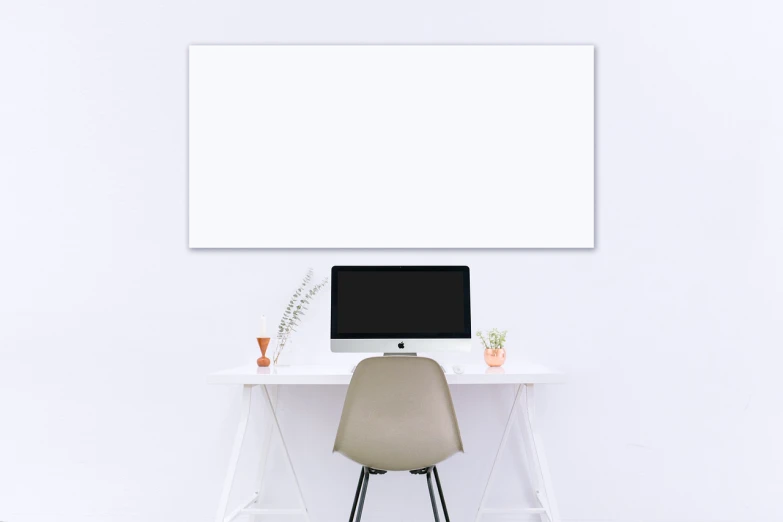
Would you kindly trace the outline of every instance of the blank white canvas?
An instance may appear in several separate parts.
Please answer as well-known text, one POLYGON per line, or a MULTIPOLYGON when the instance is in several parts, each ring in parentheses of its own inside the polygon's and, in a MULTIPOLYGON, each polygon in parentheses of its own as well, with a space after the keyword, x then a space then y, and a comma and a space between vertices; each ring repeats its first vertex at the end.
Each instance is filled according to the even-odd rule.
POLYGON ((189 54, 189 243, 191 248, 591 248, 594 244, 593 171, 594 61, 593 46, 298 46, 191 46, 189 54))

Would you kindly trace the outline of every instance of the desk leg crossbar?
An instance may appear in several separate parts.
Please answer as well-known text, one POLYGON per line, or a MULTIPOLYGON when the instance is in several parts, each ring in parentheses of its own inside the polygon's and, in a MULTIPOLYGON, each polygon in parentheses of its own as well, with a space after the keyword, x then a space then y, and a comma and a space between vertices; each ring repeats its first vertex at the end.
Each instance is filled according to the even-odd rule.
POLYGON ((251 407, 251 398, 253 385, 243 385, 242 400, 240 420, 222 493, 216 518, 216 522, 230 522, 240 516, 250 515, 256 517, 264 515, 302 515, 309 522, 309 515, 306 508, 298 479, 293 466, 289 452, 281 431, 275 408, 276 402, 272 397, 267 386, 262 386, 262 392, 270 418, 265 434, 263 446, 261 450, 261 461, 257 491, 248 499, 240 503, 238 507, 227 514, 229 500, 247 428, 251 407), (289 467, 294 479, 301 508, 289 509, 263 508, 251 506, 260 504, 264 486, 264 479, 266 464, 272 437, 275 432, 279 436, 289 467))
POLYGON ((535 393, 533 384, 527 384, 518 386, 506 426, 501 439, 480 504, 475 520, 479 522, 484 515, 540 514, 542 522, 561 522, 555 499, 548 467, 542 442, 538 433, 535 415, 535 393), (507 444, 515 422, 519 417, 519 404, 524 393, 524 404, 522 408, 522 443, 526 453, 532 482, 540 507, 526 508, 486 508, 487 493, 491 488, 500 456, 507 444))

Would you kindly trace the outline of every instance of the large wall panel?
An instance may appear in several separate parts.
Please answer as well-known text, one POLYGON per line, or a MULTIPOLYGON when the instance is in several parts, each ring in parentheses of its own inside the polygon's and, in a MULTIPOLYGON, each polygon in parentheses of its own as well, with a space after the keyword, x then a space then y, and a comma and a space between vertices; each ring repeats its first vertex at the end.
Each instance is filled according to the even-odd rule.
POLYGON ((592 46, 352 46, 190 46, 189 103, 189 242, 195 248, 592 248, 594 239, 593 152, 594 67, 592 46))

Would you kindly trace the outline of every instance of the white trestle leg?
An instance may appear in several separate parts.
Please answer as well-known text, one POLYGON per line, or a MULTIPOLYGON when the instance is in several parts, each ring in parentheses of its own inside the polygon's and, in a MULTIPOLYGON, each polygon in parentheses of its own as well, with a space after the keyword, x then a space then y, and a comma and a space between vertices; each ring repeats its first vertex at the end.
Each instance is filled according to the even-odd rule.
POLYGON ((542 441, 536 430, 535 409, 535 396, 532 383, 517 386, 511 409, 480 503, 476 516, 474 521, 479 522, 485 514, 490 515, 537 514, 541 516, 543 522, 561 522, 556 504, 542 441), (487 494, 491 489, 500 455, 506 447, 515 422, 518 418, 521 399, 524 390, 525 397, 522 412, 521 430, 523 434, 521 442, 528 458, 528 465, 536 497, 542 506, 529 508, 486 508, 487 494))
MULTIPOLYGON (((271 414, 265 410, 263 430, 257 481, 255 507, 260 508, 263 500, 266 487, 266 469, 271 446, 273 431, 273 423, 271 420, 271 414)), ((276 411, 279 394, 279 387, 275 385, 269 385, 269 391, 273 409, 276 411)), ((259 515, 252 518, 256 522, 261 522, 262 517, 259 515)))
POLYGON ((216 517, 216 522, 223 522, 225 518, 229 500, 244 439, 247 428, 250 411, 251 399, 252 385, 243 385, 240 416, 239 423, 233 446, 228 469, 223 488, 216 517))
POLYGON ((241 516, 250 516, 257 519, 265 515, 303 515, 308 522, 309 518, 299 482, 286 444, 282 434, 276 412, 276 389, 271 394, 268 386, 264 385, 261 390, 267 409, 267 421, 264 428, 263 444, 261 448, 261 460, 258 470, 259 474, 255 493, 227 515, 229 500, 247 428, 250 411, 252 389, 254 385, 243 385, 240 420, 233 448, 216 518, 216 522, 230 522, 241 516), (274 433, 278 435, 297 489, 300 507, 295 509, 265 508, 259 507, 266 482, 264 478, 272 437, 274 433))

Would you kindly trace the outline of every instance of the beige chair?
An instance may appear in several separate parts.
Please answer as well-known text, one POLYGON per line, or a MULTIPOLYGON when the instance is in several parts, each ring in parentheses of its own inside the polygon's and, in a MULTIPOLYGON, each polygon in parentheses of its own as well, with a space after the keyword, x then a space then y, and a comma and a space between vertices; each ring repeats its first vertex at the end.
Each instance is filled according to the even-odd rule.
POLYGON ((413 356, 385 356, 365 359, 356 366, 349 386, 335 443, 334 450, 363 466, 348 522, 360 522, 370 474, 379 475, 391 471, 409 471, 413 474, 426 475, 435 521, 439 521, 438 510, 433 491, 431 478, 434 474, 446 522, 449 518, 436 464, 463 450, 458 424, 448 386, 442 368, 432 359, 413 356))

